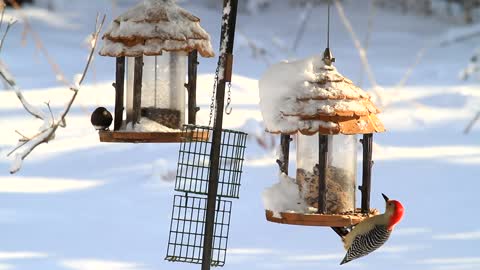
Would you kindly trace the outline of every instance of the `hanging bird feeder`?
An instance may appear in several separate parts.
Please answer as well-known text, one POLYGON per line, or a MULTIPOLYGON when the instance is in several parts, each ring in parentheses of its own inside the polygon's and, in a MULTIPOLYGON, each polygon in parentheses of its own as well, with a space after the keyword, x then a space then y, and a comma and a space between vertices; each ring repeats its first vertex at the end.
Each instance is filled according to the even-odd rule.
MULTIPOLYGON (((204 57, 213 57, 214 53, 211 46, 209 34, 199 25, 200 19, 175 4, 173 0, 147 0, 140 3, 114 20, 103 36, 104 43, 99 55, 105 56, 116 57, 115 106, 113 131, 107 130, 100 130, 100 141, 105 142, 179 142, 183 140, 181 129, 185 122, 188 115, 188 124, 195 124, 195 119, 198 108, 196 104, 197 53, 204 57), (188 103, 184 102, 188 95, 188 103)), ((203 138, 206 134, 198 134, 203 138)))
POLYGON ((369 209, 372 156, 372 133, 385 131, 384 126, 376 115, 379 111, 372 102, 369 95, 338 72, 333 65, 334 59, 327 47, 323 55, 300 61, 289 63, 281 63, 271 68, 260 81, 260 105, 267 132, 281 135, 281 153, 278 162, 280 166, 280 182, 265 191, 263 197, 268 221, 287 224, 322 226, 341 228, 355 225, 367 216, 375 214, 376 209, 369 209), (363 134, 363 164, 361 209, 356 208, 355 202, 357 166, 357 134, 363 134), (288 177, 290 135, 296 135, 296 178, 288 177))

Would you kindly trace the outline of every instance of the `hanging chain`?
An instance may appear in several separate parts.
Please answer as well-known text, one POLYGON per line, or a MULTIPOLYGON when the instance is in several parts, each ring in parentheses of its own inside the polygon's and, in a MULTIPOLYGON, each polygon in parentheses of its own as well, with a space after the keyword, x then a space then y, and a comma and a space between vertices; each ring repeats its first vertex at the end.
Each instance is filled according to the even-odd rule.
POLYGON ((213 115, 216 109, 215 103, 216 91, 218 82, 220 65, 221 65, 221 57, 219 57, 215 73, 214 83, 213 88, 210 107, 209 121, 208 126, 210 127, 212 123, 213 115))
MULTIPOLYGON (((222 75, 223 80, 225 80, 225 69, 228 61, 226 59, 226 45, 229 37, 228 34, 228 23, 225 27, 223 35, 221 37, 222 41, 220 45, 220 55, 218 60, 216 69, 213 89, 210 107, 209 123, 208 126, 211 126, 214 113, 216 112, 216 101, 215 103, 216 96, 216 92, 219 80, 219 72, 221 67, 223 67, 222 70, 223 74, 222 75)), ((225 108, 225 112, 228 116, 232 111, 231 106, 231 82, 228 82, 228 94, 227 103, 225 108)), ((224 12, 224 16, 229 16, 224 12)))

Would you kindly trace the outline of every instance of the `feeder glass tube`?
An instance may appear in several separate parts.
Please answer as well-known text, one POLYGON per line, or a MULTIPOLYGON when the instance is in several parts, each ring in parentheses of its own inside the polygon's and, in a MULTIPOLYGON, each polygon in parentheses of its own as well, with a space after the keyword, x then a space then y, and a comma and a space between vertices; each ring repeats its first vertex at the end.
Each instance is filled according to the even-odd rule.
MULTIPOLYGON (((185 87, 187 66, 187 53, 183 52, 163 52, 163 54, 158 56, 143 56, 143 62, 141 100, 141 117, 145 117, 169 128, 178 129, 185 123, 186 91, 185 87)), ((126 105, 127 119, 134 119, 128 116, 134 113, 134 86, 134 72, 135 58, 129 56, 127 67, 127 100, 126 105)))
MULTIPOLYGON (((332 214, 338 214, 352 212, 355 208, 356 167, 357 157, 357 144, 356 135, 328 135, 328 156, 326 178, 327 202, 327 213, 332 214)), ((311 136, 303 135, 297 135, 297 167, 296 178, 301 193, 307 205, 314 207, 318 207, 318 193, 319 173, 317 165, 319 161, 319 140, 318 135, 311 136)))

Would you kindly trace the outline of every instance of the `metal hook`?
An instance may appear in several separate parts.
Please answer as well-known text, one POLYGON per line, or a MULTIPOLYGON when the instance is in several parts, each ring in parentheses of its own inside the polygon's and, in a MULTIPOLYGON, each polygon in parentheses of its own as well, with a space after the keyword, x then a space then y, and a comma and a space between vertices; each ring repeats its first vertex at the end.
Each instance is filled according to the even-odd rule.
POLYGON ((231 96, 231 82, 228 82, 228 90, 227 103, 225 109, 225 113, 228 115, 230 115, 232 111, 231 102, 232 101, 231 96))
POLYGON ((228 116, 229 115, 232 113, 231 101, 227 101, 227 103, 225 108, 225 112, 228 116))

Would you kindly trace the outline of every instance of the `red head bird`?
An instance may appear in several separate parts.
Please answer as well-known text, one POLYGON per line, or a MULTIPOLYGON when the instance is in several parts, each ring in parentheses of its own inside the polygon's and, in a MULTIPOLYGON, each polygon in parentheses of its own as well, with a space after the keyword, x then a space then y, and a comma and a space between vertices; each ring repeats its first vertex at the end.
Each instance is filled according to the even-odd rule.
POLYGON ((398 224, 404 215, 404 207, 398 200, 390 200, 386 195, 382 194, 383 198, 385 199, 386 205, 385 213, 365 219, 354 227, 343 239, 345 249, 348 251, 341 263, 343 264, 366 255, 381 247, 388 239, 396 224, 398 224))

